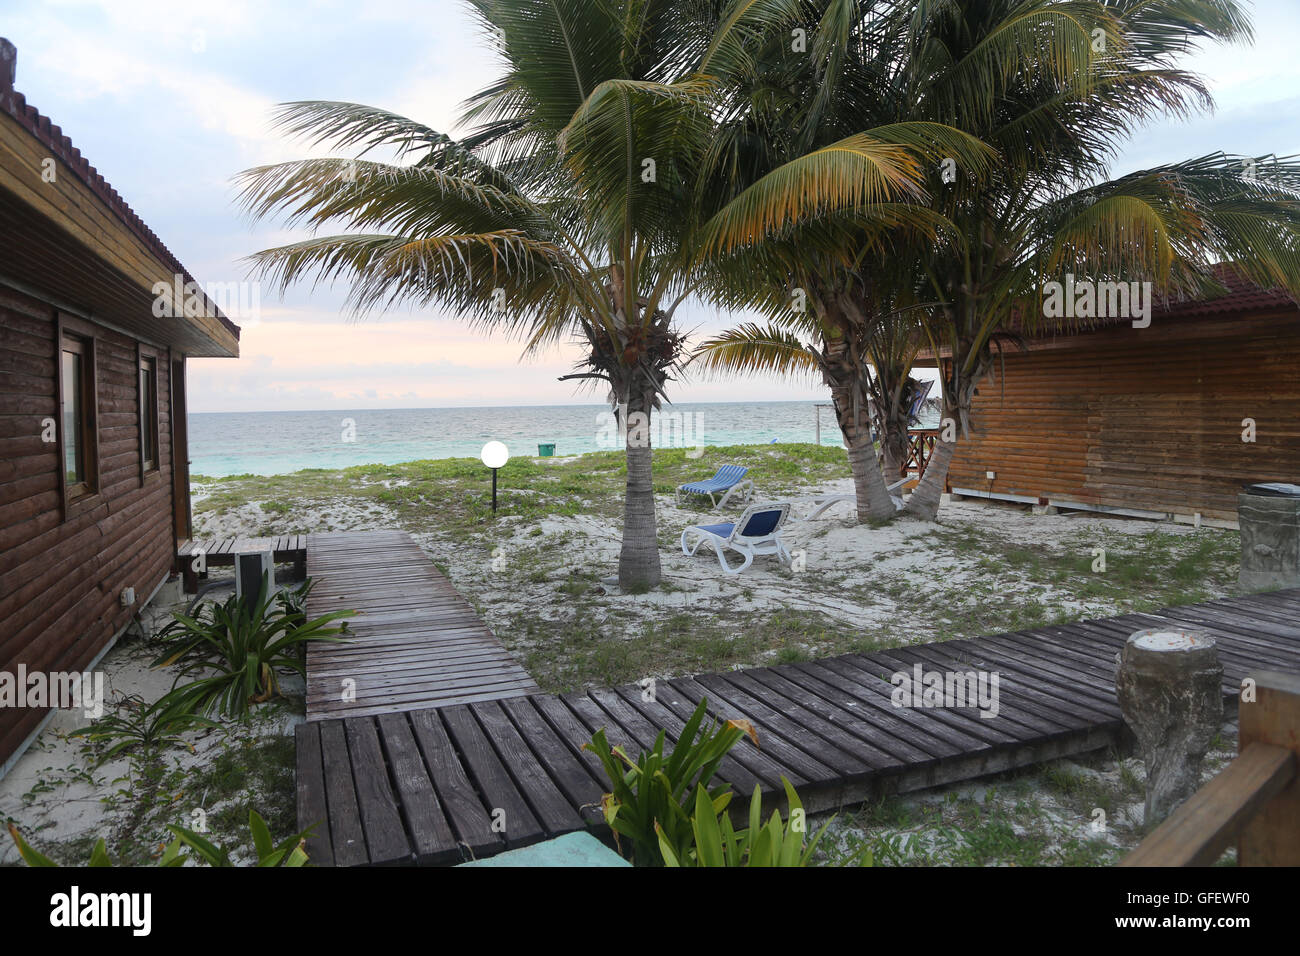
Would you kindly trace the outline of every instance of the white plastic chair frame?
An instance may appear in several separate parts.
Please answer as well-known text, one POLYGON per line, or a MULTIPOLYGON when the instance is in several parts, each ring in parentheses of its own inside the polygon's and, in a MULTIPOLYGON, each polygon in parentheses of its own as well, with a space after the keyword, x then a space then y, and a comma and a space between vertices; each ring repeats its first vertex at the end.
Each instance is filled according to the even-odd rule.
POLYGON ((749 505, 732 526, 730 534, 723 536, 715 533, 702 526, 690 526, 682 532, 681 541, 683 553, 688 556, 694 556, 702 544, 708 544, 714 551, 723 570, 730 574, 738 574, 751 566, 755 557, 763 555, 775 555, 781 564, 788 567, 792 564, 792 558, 781 537, 782 530, 791 510, 790 502, 755 504, 749 505), (778 510, 780 514, 772 531, 762 536, 743 536, 741 532, 755 515, 761 514, 778 510), (734 567, 729 564, 725 555, 728 550, 737 552, 742 558, 740 565, 734 567), (695 539, 693 543, 687 541, 692 535, 695 539))

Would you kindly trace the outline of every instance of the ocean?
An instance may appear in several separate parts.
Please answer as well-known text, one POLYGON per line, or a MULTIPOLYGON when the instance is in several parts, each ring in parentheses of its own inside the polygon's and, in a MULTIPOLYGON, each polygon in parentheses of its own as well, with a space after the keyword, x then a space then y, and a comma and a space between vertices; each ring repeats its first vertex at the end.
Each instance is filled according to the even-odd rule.
MULTIPOLYGON (((554 444, 557 457, 622 447, 607 405, 553 406, 232 413, 193 413, 189 414, 191 474, 215 477, 247 473, 265 475, 288 473, 306 468, 334 468, 373 463, 394 464, 414 460, 477 456, 486 441, 504 441, 512 455, 538 455, 540 443, 554 444)), ((816 402, 770 402, 734 404, 677 403, 652 416, 650 436, 653 447, 686 447, 816 441, 816 402)), ((822 444, 843 446, 831 408, 820 409, 822 444)))

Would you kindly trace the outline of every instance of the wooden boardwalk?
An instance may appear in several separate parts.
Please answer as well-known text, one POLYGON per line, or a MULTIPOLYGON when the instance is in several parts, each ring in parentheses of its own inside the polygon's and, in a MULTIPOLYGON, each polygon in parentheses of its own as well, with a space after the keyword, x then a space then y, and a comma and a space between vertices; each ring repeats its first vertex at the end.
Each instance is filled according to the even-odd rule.
POLYGON ((538 692, 538 686, 497 640, 468 603, 441 574, 411 537, 400 530, 309 535, 307 546, 307 573, 315 582, 307 603, 311 617, 346 607, 359 613, 348 620, 349 640, 345 643, 312 643, 307 647, 307 720, 391 713, 437 706, 498 699, 538 692))
POLYGON ((1300 589, 1033 630, 661 682, 651 703, 636 685, 564 696, 536 695, 366 717, 308 722, 297 729, 298 825, 318 824, 308 851, 322 865, 445 864, 535 842, 597 823, 604 776, 582 745, 598 727, 633 752, 649 745, 661 726, 674 737, 702 696, 717 718, 748 717, 758 728, 760 748, 742 739, 719 771, 739 791, 741 807, 757 782, 765 794, 778 794, 782 774, 792 781, 809 811, 824 810, 1098 748, 1117 741, 1122 725, 1113 687, 1114 657, 1130 633, 1144 628, 1181 625, 1210 631, 1218 641, 1230 714, 1243 676, 1257 669, 1300 671, 1300 589), (976 709, 894 708, 890 676, 920 664, 927 672, 984 669, 1000 674, 999 714, 984 719, 976 709))

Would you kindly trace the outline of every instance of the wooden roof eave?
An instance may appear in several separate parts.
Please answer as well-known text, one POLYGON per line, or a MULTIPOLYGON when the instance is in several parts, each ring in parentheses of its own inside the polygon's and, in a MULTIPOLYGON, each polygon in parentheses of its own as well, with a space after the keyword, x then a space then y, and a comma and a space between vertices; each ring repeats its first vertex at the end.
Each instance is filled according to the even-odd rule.
MULTIPOLYGON (((1030 352, 1077 349, 1092 349, 1150 345, 1154 343, 1178 341, 1213 341, 1249 335, 1267 334, 1271 331, 1292 327, 1300 320, 1300 307, 1254 309, 1233 314, 1190 318, 1167 318, 1163 321, 1156 315, 1148 328, 1135 328, 1131 324, 1121 323, 1086 329, 1077 329, 1027 338, 1025 343, 1030 352)), ((936 367, 935 356, 930 349, 923 349, 918 355, 914 364, 918 367, 936 367)), ((944 346, 938 353, 940 358, 949 359, 952 350, 944 346)), ((1009 355, 1019 351, 1013 346, 1007 346, 1006 350, 1009 355)))
POLYGON ((93 318, 99 318, 141 338, 174 347, 192 357, 238 357, 239 351, 238 329, 204 295, 206 315, 186 316, 181 303, 173 303, 172 318, 154 316, 155 286, 159 281, 173 288, 175 275, 182 275, 182 285, 193 280, 174 259, 165 258, 90 188, 72 168, 55 157, 53 182, 42 176, 52 152, 12 115, 0 110, 0 275, 75 306, 93 318))

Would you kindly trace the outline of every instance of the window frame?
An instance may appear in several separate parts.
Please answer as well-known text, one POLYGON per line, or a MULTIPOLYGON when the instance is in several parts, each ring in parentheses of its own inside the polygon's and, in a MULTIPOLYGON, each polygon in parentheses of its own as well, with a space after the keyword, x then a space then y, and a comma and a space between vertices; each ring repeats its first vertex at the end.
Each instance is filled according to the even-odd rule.
POLYGON ((139 430, 139 461, 141 484, 147 477, 161 473, 160 448, 160 430, 159 359, 156 353, 137 342, 137 426, 139 430), (151 376, 151 408, 145 408, 146 396, 142 378, 146 372, 151 376), (146 457, 145 438, 147 424, 152 442, 153 458, 146 457))
POLYGON ((99 453, 97 367, 97 337, 93 327, 60 313, 57 320, 56 343, 58 466, 59 484, 66 517, 69 506, 91 499, 99 494, 99 453), (66 454, 68 446, 64 410, 68 397, 68 385, 64 373, 64 352, 70 352, 81 355, 80 372, 80 424, 78 438, 82 452, 82 479, 75 482, 68 481, 66 454))

